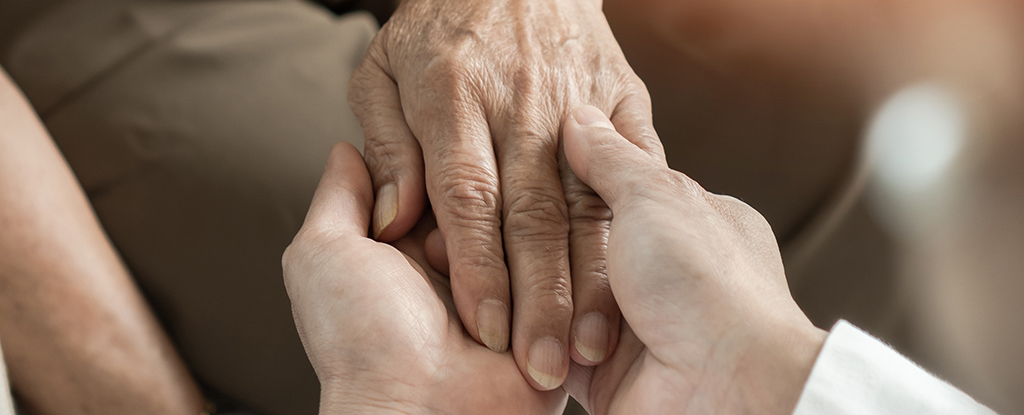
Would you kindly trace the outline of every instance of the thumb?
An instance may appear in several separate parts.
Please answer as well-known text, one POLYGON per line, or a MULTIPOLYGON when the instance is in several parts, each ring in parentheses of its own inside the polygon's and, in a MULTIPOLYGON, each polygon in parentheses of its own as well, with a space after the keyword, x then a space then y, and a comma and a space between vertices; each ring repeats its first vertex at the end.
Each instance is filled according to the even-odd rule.
POLYGON ((329 232, 337 232, 364 237, 368 235, 371 212, 374 201, 370 177, 361 155, 355 147, 347 143, 340 143, 332 147, 324 173, 316 190, 304 223, 303 227, 329 232))
POLYGON ((615 211, 617 205, 621 204, 623 199, 635 193, 638 186, 650 181, 651 174, 657 171, 667 169, 664 161, 638 147, 618 133, 609 118, 598 108, 591 106, 584 106, 575 110, 565 123, 563 134, 565 154, 573 173, 589 186, 615 211))

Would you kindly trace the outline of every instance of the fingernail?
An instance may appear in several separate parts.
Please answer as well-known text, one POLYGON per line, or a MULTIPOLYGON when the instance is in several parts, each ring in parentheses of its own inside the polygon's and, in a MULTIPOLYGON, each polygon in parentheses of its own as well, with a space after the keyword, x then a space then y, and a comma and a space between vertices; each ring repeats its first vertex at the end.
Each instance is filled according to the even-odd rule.
POLYGON ((529 374, 540 386, 546 390, 550 390, 556 388, 562 384, 562 378, 563 354, 561 345, 559 341, 552 337, 545 337, 534 342, 528 353, 527 370, 529 374))
POLYGON ((509 338, 509 332, 508 309, 502 302, 491 299, 483 301, 478 307, 477 314, 477 323, 481 341, 490 349, 495 352, 502 353, 506 351, 509 338))
POLYGON ((377 238, 394 220, 397 214, 398 204, 398 189, 396 184, 392 183, 388 183, 380 188, 377 196, 374 214, 374 238, 377 238))
POLYGON ((593 363, 600 363, 605 359, 607 351, 609 324, 608 320, 602 313, 594 311, 585 315, 577 324, 575 339, 575 347, 581 356, 593 363))
POLYGON ((600 110, 592 106, 586 106, 578 108, 574 113, 573 117, 580 126, 594 126, 614 129, 614 126, 606 115, 600 110))

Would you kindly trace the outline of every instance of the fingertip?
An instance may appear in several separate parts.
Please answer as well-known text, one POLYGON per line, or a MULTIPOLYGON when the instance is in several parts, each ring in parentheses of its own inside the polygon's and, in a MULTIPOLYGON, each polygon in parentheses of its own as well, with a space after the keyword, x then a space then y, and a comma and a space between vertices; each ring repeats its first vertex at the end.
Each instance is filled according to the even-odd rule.
POLYGON ((510 337, 510 325, 509 320, 510 314, 507 306, 503 302, 493 299, 489 299, 481 302, 477 310, 477 323, 480 340, 488 348, 497 353, 503 353, 507 351, 510 337))
POLYGON ((561 341, 552 337, 545 337, 535 341, 531 345, 527 354, 526 371, 533 381, 535 389, 542 391, 552 390, 561 386, 567 375, 568 365, 565 360, 566 354, 563 350, 561 341))
POLYGON ((399 195, 398 186, 394 183, 387 183, 378 190, 375 202, 373 225, 373 230, 374 238, 380 240, 381 235, 393 222, 397 216, 399 204, 398 205, 399 195))
POLYGON ((368 229, 370 210, 373 201, 371 181, 366 167, 358 150, 351 144, 343 142, 333 146, 329 154, 324 173, 315 193, 305 223, 316 225, 340 225, 350 232, 361 228, 359 232, 365 234, 368 229))
POLYGON ((614 130, 614 126, 609 117, 602 111, 596 107, 588 105, 584 105, 574 110, 572 116, 577 125, 585 127, 600 127, 614 130))
POLYGON ((581 359, 573 359, 579 363, 585 365, 596 365, 601 363, 608 357, 610 324, 608 317, 599 312, 595 311, 587 314, 580 319, 576 324, 573 339, 575 353, 573 355, 574 358, 578 356, 581 359))
POLYGON ((665 164, 627 139, 614 129, 612 122, 599 109, 589 106, 583 106, 574 111, 565 124, 563 135, 565 156, 573 173, 584 183, 592 189, 610 206, 614 208, 619 197, 631 193, 636 185, 644 181, 653 170, 668 169, 665 164))
POLYGON ((325 169, 325 178, 330 180, 328 184, 337 185, 349 191, 360 199, 361 206, 369 205, 369 202, 373 200, 371 179, 367 168, 358 149, 350 143, 344 142, 338 142, 332 149, 329 155, 328 163, 325 169))
POLYGON ((439 229, 433 229, 428 235, 425 241, 425 253, 429 264, 437 271, 447 276, 450 275, 450 266, 447 252, 444 240, 439 229))
POLYGON ((331 147, 325 169, 325 179, 330 179, 329 184, 341 180, 353 184, 363 184, 362 181, 369 181, 369 174, 360 154, 358 149, 350 143, 346 142, 340 142, 331 147))
POLYGON ((392 242, 404 236, 415 226, 422 214, 425 204, 425 192, 422 181, 397 179, 397 183, 391 182, 382 185, 377 192, 374 210, 373 231, 374 238, 383 242, 392 242), (414 181, 419 183, 410 183, 414 181))
POLYGON ((588 131, 589 127, 594 127, 614 130, 614 126, 608 117, 600 109, 587 105, 575 109, 565 124, 563 133, 564 147, 567 159, 573 172, 583 180, 587 180, 589 168, 589 153, 590 135, 588 131))

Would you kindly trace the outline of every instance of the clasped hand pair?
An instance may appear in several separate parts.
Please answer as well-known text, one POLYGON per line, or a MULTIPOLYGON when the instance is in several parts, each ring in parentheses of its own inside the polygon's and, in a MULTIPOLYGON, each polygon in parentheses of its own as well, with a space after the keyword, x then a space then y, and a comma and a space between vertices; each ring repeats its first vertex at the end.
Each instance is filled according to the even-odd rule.
POLYGON ((777 244, 768 224, 755 210, 734 198, 712 194, 684 175, 668 168, 659 150, 642 147, 619 134, 601 109, 582 106, 564 121, 563 147, 570 169, 608 204, 613 214, 607 248, 607 274, 610 290, 623 316, 617 349, 602 363, 593 367, 573 363, 561 388, 543 391, 521 373, 511 352, 494 352, 475 340, 463 326, 451 292, 445 246, 432 218, 427 214, 409 234, 390 245, 368 238, 375 199, 370 175, 357 149, 341 143, 333 149, 302 229, 284 255, 284 277, 300 336, 321 383, 321 414, 559 414, 569 392, 593 414, 790 413, 826 336, 809 322, 790 296, 777 244))

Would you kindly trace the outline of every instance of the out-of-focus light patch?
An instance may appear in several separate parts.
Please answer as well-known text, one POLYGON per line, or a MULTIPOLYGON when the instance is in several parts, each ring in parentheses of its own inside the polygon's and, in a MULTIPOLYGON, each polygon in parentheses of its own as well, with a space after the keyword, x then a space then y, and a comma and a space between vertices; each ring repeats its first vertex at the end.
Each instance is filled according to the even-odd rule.
POLYGON ((940 217, 945 206, 951 168, 965 144, 967 129, 967 115, 958 98, 951 92, 940 85, 924 83, 910 86, 894 94, 876 113, 868 129, 863 157, 869 172, 869 203, 876 217, 899 238, 907 240, 931 239, 944 225, 940 217))
POLYGON ((946 89, 938 85, 925 83, 913 85, 901 90, 890 98, 875 115, 868 131, 865 155, 873 166, 873 184, 898 199, 915 195, 933 188, 942 177, 963 146, 966 133, 966 115, 958 99, 946 89))

